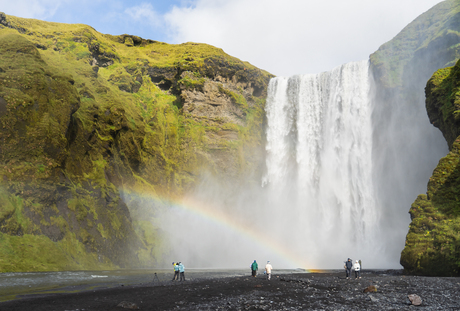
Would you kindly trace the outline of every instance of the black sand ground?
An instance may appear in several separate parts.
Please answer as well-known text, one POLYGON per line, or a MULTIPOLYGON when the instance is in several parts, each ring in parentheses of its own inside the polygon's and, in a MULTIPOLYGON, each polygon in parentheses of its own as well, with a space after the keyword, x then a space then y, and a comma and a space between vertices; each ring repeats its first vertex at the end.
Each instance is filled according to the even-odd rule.
POLYGON ((64 294, 20 297, 20 299, 0 303, 0 311, 62 311, 66 310, 79 311, 129 310, 138 308, 142 310, 460 310, 460 278, 423 277, 402 275, 400 271, 364 271, 360 280, 345 279, 343 273, 314 273, 273 275, 272 280, 268 282, 262 274, 255 278, 249 277, 233 277, 181 282, 158 282, 151 284, 141 284, 133 286, 120 286, 113 288, 64 294), (411 305, 407 297, 411 293, 421 297, 423 303, 419 306, 411 305), (377 288, 376 292, 362 293, 370 284, 377 288))

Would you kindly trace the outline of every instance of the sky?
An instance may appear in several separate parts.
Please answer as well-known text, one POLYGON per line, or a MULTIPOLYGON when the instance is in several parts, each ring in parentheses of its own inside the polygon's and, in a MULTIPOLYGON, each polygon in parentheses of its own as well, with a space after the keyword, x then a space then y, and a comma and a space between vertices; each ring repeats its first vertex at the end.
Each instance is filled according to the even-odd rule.
POLYGON ((114 35, 129 34, 172 44, 191 42, 207 43, 220 48, 229 54, 278 76, 287 76, 328 71, 344 63, 366 59, 384 43, 392 39, 408 24, 418 16, 442 1, 437 0, 254 0, 55 0, 0 0, 0 11, 14 16, 66 23, 83 23, 91 26, 100 32, 114 35))

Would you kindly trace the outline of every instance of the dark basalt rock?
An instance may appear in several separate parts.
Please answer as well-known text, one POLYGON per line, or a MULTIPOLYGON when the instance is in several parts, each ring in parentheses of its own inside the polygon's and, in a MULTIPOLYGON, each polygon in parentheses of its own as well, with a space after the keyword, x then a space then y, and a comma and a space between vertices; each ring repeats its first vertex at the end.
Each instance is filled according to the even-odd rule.
POLYGON ((12 29, 16 29, 16 30, 21 33, 25 33, 28 31, 24 28, 15 26, 10 23, 7 19, 6 13, 0 12, 0 24, 4 26, 12 29))
POLYGON ((413 306, 406 293, 417 293, 415 297, 423 299, 422 309, 431 310, 456 310, 460 308, 457 292, 459 278, 435 278, 408 276, 390 272, 366 271, 360 280, 346 280, 342 273, 306 274, 300 273, 279 275, 289 282, 281 282, 275 273, 271 281, 261 278, 254 278, 247 276, 201 280, 190 279, 180 284, 169 281, 120 287, 77 293, 57 295, 46 295, 19 300, 0 303, 0 308, 6 310, 29 311, 33 305, 34 310, 65 309, 71 306, 75 309, 102 310, 113 310, 136 305, 141 310, 284 310, 368 310, 372 311, 391 310, 411 310, 413 306), (379 285, 379 293, 362 293, 360 289, 370 283, 379 285), (401 282, 407 282, 406 286, 402 287, 401 282), (123 305, 116 307, 123 300, 123 305))
POLYGON ((147 72, 149 76, 153 83, 155 83, 160 89, 165 90, 169 90, 174 85, 177 78, 178 73, 178 69, 173 67, 155 67, 151 66, 153 67, 148 67, 147 72))

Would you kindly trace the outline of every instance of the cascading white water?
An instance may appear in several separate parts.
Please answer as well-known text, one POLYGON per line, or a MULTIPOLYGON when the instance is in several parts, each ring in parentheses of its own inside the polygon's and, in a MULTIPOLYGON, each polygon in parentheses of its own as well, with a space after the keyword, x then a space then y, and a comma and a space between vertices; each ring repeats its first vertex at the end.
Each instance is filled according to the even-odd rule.
MULTIPOLYGON (((315 267, 332 266, 327 258, 335 260, 347 256, 375 261, 372 254, 379 256, 373 250, 377 245, 379 210, 376 206, 372 175, 372 135, 369 66, 368 61, 345 64, 330 71, 314 75, 301 75, 288 78, 280 77, 272 79, 269 84, 266 108, 267 118, 267 171, 263 181, 264 187, 269 188, 270 203, 281 208, 274 210, 274 217, 283 217, 287 208, 291 217, 289 230, 301 240, 303 251, 299 250, 302 256, 315 267)), ((283 228, 275 235, 282 235, 283 228)))
POLYGON ((375 163, 380 157, 373 143, 373 101, 369 91, 373 90, 368 61, 344 64, 330 71, 314 75, 300 75, 287 78, 280 77, 272 79, 269 84, 266 111, 267 120, 266 171, 261 187, 252 183, 230 186, 222 181, 217 182, 211 175, 203 177, 202 184, 189 195, 200 204, 196 205, 198 213, 209 217, 201 217, 178 208, 167 209, 161 219, 162 230, 173 241, 170 255, 194 267, 243 267, 255 259, 259 261, 270 260, 279 268, 338 269, 347 258, 361 259, 365 268, 384 268, 397 267, 398 247, 387 247, 400 240, 405 232, 386 229, 393 224, 388 218, 390 213, 391 219, 407 215, 407 210, 395 212, 395 207, 380 205, 381 200, 376 191, 375 183, 381 180, 375 163))

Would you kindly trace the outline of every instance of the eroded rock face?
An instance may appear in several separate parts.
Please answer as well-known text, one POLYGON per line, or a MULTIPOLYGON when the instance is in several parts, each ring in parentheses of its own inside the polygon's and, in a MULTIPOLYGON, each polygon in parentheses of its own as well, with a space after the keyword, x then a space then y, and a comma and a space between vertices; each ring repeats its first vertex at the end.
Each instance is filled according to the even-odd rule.
POLYGON ((184 111, 194 116, 198 117, 221 118, 226 121, 244 126, 244 119, 245 113, 242 108, 237 106, 237 104, 232 101, 231 97, 226 94, 222 91, 223 85, 219 82, 207 80, 203 85, 202 90, 195 89, 182 91, 181 96, 184 103, 183 105, 184 111))
POLYGON ((58 74, 52 71, 43 59, 33 43, 16 34, 9 34, 0 39, 2 54, 6 60, 14 54, 15 62, 1 62, 0 66, 5 68, 2 74, 2 87, 0 91, 0 121, 2 126, 0 130, 0 138, 2 142, 2 149, 0 153, 0 161, 7 163, 18 161, 29 163, 31 167, 23 172, 21 176, 5 176, 9 179, 27 180, 37 173, 32 167, 39 162, 51 170, 46 170, 51 174, 56 164, 64 160, 67 155, 65 150, 67 142, 65 135, 71 123, 72 116, 80 106, 80 100, 72 77, 58 74), (27 67, 27 72, 22 68, 27 67))
POLYGON ((161 233, 153 225, 157 206, 147 209, 152 203, 151 196, 178 198, 198 184, 204 174, 213 174, 230 183, 242 180, 246 173, 262 172, 260 160, 263 143, 263 111, 267 86, 272 75, 226 54, 220 49, 204 44, 188 43, 172 45, 127 35, 116 36, 104 35, 85 25, 74 26, 12 17, 1 13, 0 18, 0 142, 0 210, 0 232, 2 239, 0 251, 11 265, 0 267, 0 271, 112 268, 116 266, 150 265, 161 252, 161 233), (22 250, 26 243, 35 250, 45 248, 51 250, 41 257, 33 258, 22 250), (147 195, 132 199, 130 193, 147 195))
MULTIPOLYGON (((432 124, 440 128, 450 148, 459 134, 453 125, 442 128, 445 123, 453 123, 453 116, 447 116, 429 98, 438 96, 436 92, 428 91, 426 109, 423 89, 435 70, 440 68, 454 65, 459 56, 460 38, 458 31, 460 8, 458 1, 448 0, 438 4, 417 18, 403 29, 395 38, 384 44, 370 56, 371 68, 376 84, 375 108, 373 114, 374 138, 373 151, 375 174, 380 177, 376 179, 376 196, 392 219, 388 218, 390 222, 399 221, 402 229, 407 216, 403 215, 399 206, 403 205, 410 206, 414 199, 425 186, 437 161, 447 153, 447 145, 437 131, 425 119, 427 110, 432 124), (399 177, 397 181, 405 187, 400 187, 394 183, 394 178, 404 171, 409 173, 399 177)), ((444 259, 446 250, 432 240, 446 241, 443 233, 433 234, 437 215, 437 208, 432 206, 430 194, 419 196, 410 209, 412 221, 406 240, 406 246, 401 255, 401 263, 409 273, 425 273, 433 275, 440 273, 444 275, 455 272, 448 272, 453 266, 444 264, 436 266, 436 260, 445 263, 454 261, 444 259), (438 251, 443 254, 436 255, 438 251)), ((382 215, 382 222, 386 222, 385 215, 382 215)))
POLYGON ((419 196, 412 205, 410 211, 411 221, 405 247, 401 254, 401 263, 407 272, 428 275, 454 276, 460 274, 460 266, 458 262, 460 255, 460 237, 458 233, 460 229, 460 209, 458 204, 460 188, 460 136, 454 137, 460 133, 457 119, 460 107, 460 61, 455 67, 438 70, 429 81, 426 88, 427 98, 427 108, 430 119, 435 125, 441 129, 449 144, 450 152, 440 160, 428 183, 427 193, 419 196))
POLYGON ((177 73, 177 69, 172 67, 163 67, 149 66, 147 70, 147 72, 152 82, 156 84, 159 88, 166 91, 170 90, 173 85, 173 82, 174 84, 177 73))
POLYGON ((26 29, 22 27, 18 27, 14 25, 7 20, 7 17, 5 13, 1 12, 0 13, 0 24, 6 27, 18 30, 18 32, 23 33, 24 33, 27 31, 26 29))
MULTIPOLYGON (((128 209, 115 190, 93 185, 87 182, 76 186, 65 174, 65 164, 74 162, 76 153, 69 153, 71 146, 76 142, 77 122, 76 113, 81 107, 81 101, 94 101, 94 97, 88 87, 77 88, 71 75, 63 75, 45 61, 33 42, 15 33, 1 36, 0 42, 3 59, 0 63, 2 84, 0 88, 0 138, 2 145, 0 152, 0 160, 3 172, 0 187, 0 232, 6 235, 2 238, 11 242, 10 236, 23 237, 29 235, 35 236, 42 240, 46 237, 53 242, 55 268, 64 269, 66 267, 75 269, 84 268, 79 262, 84 261, 57 251, 67 247, 77 249, 80 245, 81 251, 96 255, 86 265, 96 268, 97 264, 125 266, 138 262, 135 249, 129 244, 140 246, 140 242, 133 229, 128 209)), ((31 243, 31 254, 44 246, 38 243, 31 243)), ((9 271, 19 271, 12 264, 9 271)), ((13 243, 11 247, 15 250, 20 246, 13 243)), ((75 148, 87 151, 92 149, 80 147, 75 148)), ((42 269, 51 269, 46 264, 42 269)))
MULTIPOLYGON (((141 244, 133 229, 129 210, 116 191, 103 194, 103 189, 92 187, 89 183, 76 190, 69 181, 64 181, 59 184, 41 181, 40 183, 11 183, 7 193, 23 198, 22 213, 30 221, 27 225, 11 215, 4 218, 0 221, 0 232, 9 233, 15 230, 18 237, 27 234, 44 235, 54 242, 65 245, 79 241, 87 252, 97 254, 97 263, 105 265, 112 263, 120 267, 127 267, 139 265, 136 253, 141 244)), ((78 267, 79 258, 74 258, 75 262, 68 263, 69 267, 78 267)), ((3 205, 7 200, 5 194, 1 192, 0 201, 3 205)), ((12 214, 18 211, 12 209, 12 214)), ((60 262, 63 258, 56 258, 60 262)), ((97 269, 97 264, 92 267, 97 269)))
POLYGON ((444 68, 436 71, 428 82, 425 90, 426 96, 426 108, 431 123, 436 127, 440 129, 448 143, 450 150, 454 142, 460 134, 460 101, 458 84, 460 80, 460 63, 458 63, 453 67, 444 68))

